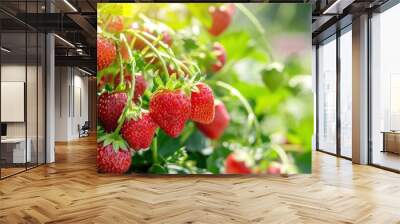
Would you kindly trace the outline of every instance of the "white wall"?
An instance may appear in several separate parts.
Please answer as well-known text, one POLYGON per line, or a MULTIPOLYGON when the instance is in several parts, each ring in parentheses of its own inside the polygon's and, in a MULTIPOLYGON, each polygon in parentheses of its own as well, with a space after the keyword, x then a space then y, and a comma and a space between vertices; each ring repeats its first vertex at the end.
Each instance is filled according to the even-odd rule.
POLYGON ((67 67, 56 67, 56 75, 55 108, 55 124, 56 128, 55 139, 57 141, 70 141, 79 138, 78 128, 78 124, 83 125, 85 121, 88 121, 88 78, 84 76, 85 75, 75 68, 67 67))

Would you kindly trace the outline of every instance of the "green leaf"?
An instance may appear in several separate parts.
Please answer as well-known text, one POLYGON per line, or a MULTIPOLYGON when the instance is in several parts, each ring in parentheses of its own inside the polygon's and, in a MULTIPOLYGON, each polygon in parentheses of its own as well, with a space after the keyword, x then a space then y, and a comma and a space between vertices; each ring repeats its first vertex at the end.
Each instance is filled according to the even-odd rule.
POLYGON ((168 173, 168 169, 167 168, 162 166, 158 164, 154 164, 150 167, 149 171, 150 173, 157 174, 166 174, 168 173))
POLYGON ((158 136, 157 135, 158 141, 157 140, 158 146, 158 151, 161 156, 166 157, 170 156, 176 151, 181 148, 181 144, 180 143, 179 138, 172 138, 167 135, 166 135, 164 131, 160 130, 158 136))
POLYGON ((136 152, 132 155, 131 171, 139 173, 148 173, 148 171, 152 165, 153 163, 151 150, 147 150, 143 151, 136 152))
POLYGON ((190 151, 196 152, 201 151, 209 145, 209 141, 208 139, 204 137, 204 135, 199 132, 196 128, 192 133, 187 140, 185 145, 186 145, 187 150, 190 151))
POLYGON ((222 147, 217 147, 219 148, 215 148, 213 153, 208 157, 207 162, 207 170, 210 172, 215 174, 219 174, 224 166, 225 159, 231 152, 228 148, 222 147))
POLYGON ((170 156, 165 159, 165 162, 168 163, 183 164, 183 163, 187 158, 188 157, 187 153, 185 149, 185 147, 182 147, 176 151, 170 156))
POLYGON ((197 49, 199 47, 196 42, 193 38, 185 38, 183 39, 184 45, 183 43, 184 48, 187 52, 193 50, 197 49))

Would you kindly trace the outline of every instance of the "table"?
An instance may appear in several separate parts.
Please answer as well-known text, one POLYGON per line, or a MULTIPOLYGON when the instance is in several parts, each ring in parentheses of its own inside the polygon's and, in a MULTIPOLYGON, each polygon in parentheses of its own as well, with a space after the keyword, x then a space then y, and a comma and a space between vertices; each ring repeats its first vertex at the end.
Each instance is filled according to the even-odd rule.
POLYGON ((383 148, 382 152, 389 152, 393 153, 400 154, 400 131, 384 131, 380 133, 383 133, 383 148))
POLYGON ((8 163, 20 164, 21 163, 31 162, 31 147, 32 143, 30 138, 27 138, 27 140, 25 143, 25 138, 4 138, 6 139, 1 139, 1 151, 2 149, 1 155, 2 159, 3 159, 8 163), (28 143, 26 149, 26 154, 25 151, 25 146, 26 142, 28 143))

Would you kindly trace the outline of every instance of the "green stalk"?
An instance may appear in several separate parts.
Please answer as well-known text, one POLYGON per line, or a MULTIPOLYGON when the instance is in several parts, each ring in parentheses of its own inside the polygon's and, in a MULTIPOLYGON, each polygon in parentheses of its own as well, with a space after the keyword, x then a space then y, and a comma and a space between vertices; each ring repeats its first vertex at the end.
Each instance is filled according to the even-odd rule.
MULTIPOLYGON (((166 47, 163 43, 160 43, 161 48, 165 50, 169 56, 170 57, 166 57, 168 56, 161 54, 165 57, 171 60, 174 64, 176 68, 178 67, 185 71, 191 75, 193 75, 192 73, 181 61, 177 60, 171 49, 166 47)), ((159 39, 145 32, 142 32, 142 34, 148 38, 154 40, 152 41, 159 40, 159 39)))
POLYGON ((134 32, 134 35, 141 40, 153 50, 153 51, 159 59, 161 61, 163 69, 166 74, 168 74, 168 70, 165 62, 160 55, 158 51, 153 44, 152 44, 145 38, 140 34, 138 32, 134 32))
POLYGON ((247 100, 245 98, 237 89, 230 85, 224 82, 220 81, 216 81, 215 84, 218 86, 223 88, 227 90, 233 95, 237 97, 242 104, 246 110, 248 114, 248 121, 249 125, 255 124, 254 125, 256 133, 256 142, 257 144, 261 144, 262 140, 261 137, 261 133, 260 126, 254 112, 251 107, 247 100))
POLYGON ((263 156, 267 156, 271 151, 275 151, 278 155, 285 167, 289 167, 290 166, 290 162, 288 157, 285 151, 278 145, 272 145, 265 155, 263 156))
POLYGON ((158 136, 158 130, 157 130, 154 138, 152 144, 151 148, 153 157, 153 162, 154 164, 158 164, 158 144, 157 146, 158 142, 157 140, 158 136))
MULTIPOLYGON (((134 77, 132 78, 130 91, 128 92, 128 96, 127 103, 125 106, 123 111, 120 116, 118 120, 118 125, 114 132, 113 131, 113 135, 118 135, 124 123, 126 118, 126 114, 128 110, 132 105, 132 99, 134 95, 136 75, 134 73, 134 69, 132 64, 131 69, 132 67, 131 73, 134 77)), ((123 63, 122 56, 123 55, 119 54, 120 66, 121 67, 120 76, 121 84, 125 82, 123 72, 123 63)), ((126 41, 123 41, 125 44, 128 50, 129 54, 131 58, 132 59, 132 54, 130 49, 127 45, 126 41)), ((133 62, 131 59, 131 63, 133 63, 133 62)))
POLYGON ((177 59, 173 57, 171 57, 163 53, 160 54, 160 55, 173 61, 174 64, 180 68, 185 71, 192 76, 193 75, 192 73, 186 65, 177 59))
POLYGON ((235 5, 250 21, 255 27, 258 32, 259 32, 263 42, 265 48, 267 52, 269 57, 270 57, 271 61, 275 61, 274 60, 272 53, 271 48, 265 38, 265 31, 259 20, 254 16, 252 12, 245 7, 242 3, 235 3, 235 5))

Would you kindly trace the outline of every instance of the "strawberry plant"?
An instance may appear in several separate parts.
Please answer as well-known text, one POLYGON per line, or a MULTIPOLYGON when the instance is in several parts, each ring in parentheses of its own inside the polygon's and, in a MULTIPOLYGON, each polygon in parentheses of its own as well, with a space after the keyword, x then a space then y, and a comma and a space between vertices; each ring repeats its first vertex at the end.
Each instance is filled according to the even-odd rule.
MULTIPOLYGON (((98 101, 97 155, 98 171, 108 173, 124 173, 131 172, 169 174, 265 174, 289 174, 309 171, 309 165, 302 167, 300 163, 308 159, 312 126, 306 100, 310 100, 308 90, 291 67, 286 68, 284 62, 275 61, 268 41, 261 37, 266 33, 253 9, 245 4, 180 4, 181 8, 171 4, 139 4, 102 3, 98 5, 97 61, 98 101), (248 22, 237 29, 234 24, 235 19, 248 22), (287 124, 276 123, 287 118, 287 124), (292 105, 298 105, 294 110, 292 105)), ((291 63, 297 67, 296 73, 303 74, 307 72, 293 57, 291 63)))

